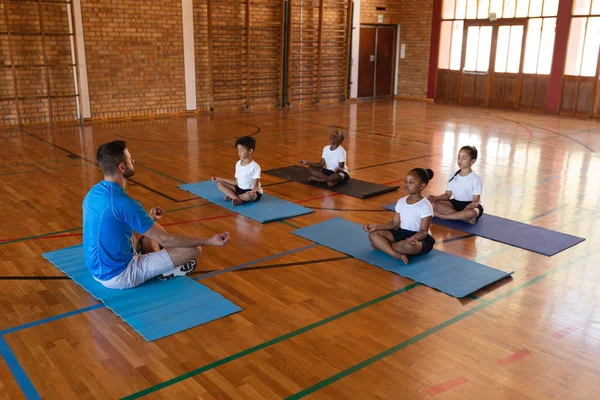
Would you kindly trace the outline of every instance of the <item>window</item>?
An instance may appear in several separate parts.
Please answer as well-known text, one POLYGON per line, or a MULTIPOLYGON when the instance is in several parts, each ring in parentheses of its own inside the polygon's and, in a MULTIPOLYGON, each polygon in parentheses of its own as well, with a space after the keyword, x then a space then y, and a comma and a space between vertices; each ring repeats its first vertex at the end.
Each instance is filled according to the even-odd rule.
POLYGON ((453 37, 451 49, 450 60, 450 70, 460 70, 461 64, 462 47, 463 39, 463 35, 464 21, 454 21, 453 26, 453 37))
POLYGON ((600 43, 600 17, 577 17, 572 19, 567 51, 567 55, 565 69, 565 75, 594 77, 596 73, 600 43))
POLYGON ((489 63, 491 46, 492 32, 492 26, 472 27, 474 26, 468 28, 464 71, 476 72, 487 72, 489 68, 489 63))
POLYGON ((438 67, 441 69, 460 70, 463 34, 464 21, 443 21, 441 28, 440 42, 438 67))
POLYGON ((525 51, 523 72, 529 74, 549 74, 551 69, 555 31, 556 18, 537 18, 529 20, 525 51))
POLYGON ((529 11, 528 16, 531 17, 540 17, 542 14, 543 0, 531 0, 529 6, 529 11))
POLYGON ((600 48, 600 0, 574 0, 572 13, 574 16, 571 20, 571 24, 567 48, 565 71, 565 75, 593 77, 597 72, 598 56, 600 48))
POLYGON ((500 26, 499 28, 494 71, 500 73, 518 73, 519 69, 523 34, 523 26, 519 25, 514 26, 500 26))
MULTIPOLYGON (((557 12, 560 0, 443 0, 442 11, 442 24, 438 67, 442 69, 460 70, 462 51, 465 59, 464 71, 487 72, 489 68, 489 56, 491 51, 495 52, 496 58, 493 70, 500 73, 518 73, 520 68, 526 74, 549 74, 551 69, 553 53, 557 12), (466 48, 462 49, 464 20, 481 20, 488 19, 491 13, 495 13, 496 18, 502 19, 500 27, 496 28, 489 26, 471 26, 467 32, 466 48), (524 29, 522 25, 511 25, 510 18, 526 18, 528 26, 524 49, 523 44, 524 29), (497 43, 493 49, 491 40, 493 29, 499 29, 497 43), (521 66, 521 52, 524 52, 523 65, 521 66)), ((580 9, 586 12, 595 7, 600 8, 600 0, 574 0, 574 9, 580 9)), ((583 51, 589 47, 582 45, 579 64, 592 58, 594 54, 592 46, 596 43, 596 35, 591 34, 589 50, 583 51)))
POLYGON ((442 17, 443 20, 447 20, 454 19, 455 0, 447 0, 443 2, 442 17))
MULTIPOLYGON (((574 0, 573 3, 573 15, 589 15, 590 13, 590 9, 592 1, 590 0, 574 0)), ((598 1, 595 2, 598 3, 598 1)))
MULTIPOLYGON (((504 18, 549 17, 557 15, 559 0, 443 0, 442 19, 446 20, 457 19, 455 20, 470 19, 488 19, 491 12, 495 13, 497 18, 504 18)), ((574 0, 578 8, 585 9, 584 15, 588 13, 591 3, 594 3, 593 7, 600 9, 600 0, 574 0)))

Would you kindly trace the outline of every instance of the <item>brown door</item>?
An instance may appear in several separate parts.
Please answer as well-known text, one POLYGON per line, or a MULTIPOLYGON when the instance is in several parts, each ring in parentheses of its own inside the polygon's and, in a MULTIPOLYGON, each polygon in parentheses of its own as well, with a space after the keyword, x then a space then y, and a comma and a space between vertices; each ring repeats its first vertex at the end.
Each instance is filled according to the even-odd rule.
POLYGON ((376 35, 376 27, 360 27, 359 61, 358 78, 358 98, 372 97, 374 92, 375 55, 376 35))
POLYGON ((395 28, 391 26, 382 26, 377 28, 376 42, 377 40, 375 87, 375 97, 389 96, 393 95, 393 83, 394 79, 393 75, 394 67, 394 56, 395 28))
POLYGON ((361 26, 360 31, 359 64, 358 93, 359 98, 379 97, 392 96, 393 91, 395 56, 395 45, 396 31, 394 26, 361 26))

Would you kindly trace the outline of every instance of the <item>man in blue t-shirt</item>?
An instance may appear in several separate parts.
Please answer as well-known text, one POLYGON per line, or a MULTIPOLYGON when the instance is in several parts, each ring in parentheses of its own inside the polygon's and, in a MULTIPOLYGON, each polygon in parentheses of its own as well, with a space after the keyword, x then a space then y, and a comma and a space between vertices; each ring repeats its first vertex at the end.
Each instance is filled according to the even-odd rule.
POLYGON ((92 187, 83 201, 83 242, 86 265, 93 277, 107 288, 116 289, 126 289, 135 287, 156 276, 164 280, 177 276, 188 275, 195 269, 196 259, 201 251, 201 246, 224 246, 229 240, 229 232, 220 233, 208 239, 203 239, 167 233, 157 222, 163 215, 162 209, 158 207, 146 212, 139 203, 128 196, 125 191, 127 180, 135 174, 134 163, 125 141, 114 141, 98 147, 97 161, 104 174, 104 180, 92 187))

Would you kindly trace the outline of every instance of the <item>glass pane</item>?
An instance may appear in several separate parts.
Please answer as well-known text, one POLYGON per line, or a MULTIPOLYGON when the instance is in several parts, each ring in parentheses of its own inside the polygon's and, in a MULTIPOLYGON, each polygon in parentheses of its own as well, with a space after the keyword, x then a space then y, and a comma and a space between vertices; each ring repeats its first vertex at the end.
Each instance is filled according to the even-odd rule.
POLYGON ((524 60, 523 72, 529 74, 535 74, 537 70, 537 63, 539 46, 540 42, 540 38, 542 23, 542 19, 530 19, 528 23, 528 27, 524 60))
POLYGON ((492 13, 496 13, 496 17, 499 18, 503 17, 502 16, 503 2, 503 0, 491 0, 490 11, 492 13))
POLYGON ((589 15, 590 10, 591 0, 574 0, 573 11, 573 15, 589 15))
POLYGON ((479 35, 479 27, 468 27, 467 37, 465 62, 464 71, 475 71, 477 64, 477 58, 479 35))
POLYGON ((511 29, 509 46, 508 55, 508 59, 506 71, 508 73, 518 73, 519 71, 521 55, 522 43, 524 27, 520 25, 518 26, 512 26, 511 29))
POLYGON ((487 72, 489 69, 490 54, 491 50, 492 28, 491 26, 485 26, 480 28, 480 34, 478 46, 477 65, 477 72, 487 72))
POLYGON ((465 19, 466 13, 466 0, 456 0, 455 17, 455 19, 465 19))
POLYGON ((556 18, 545 18, 543 21, 543 26, 539 52, 537 74, 550 74, 552 62, 554 40, 555 36, 556 18))
POLYGON ((454 18, 454 14, 455 2, 454 0, 444 0, 443 3, 442 15, 442 19, 452 19, 454 18))
POLYGON ((466 18, 469 19, 476 19, 477 17, 477 5, 478 1, 476 0, 467 0, 467 9, 466 18))
POLYGON ((582 60, 587 18, 572 18, 568 42, 565 69, 565 75, 579 76, 581 69, 581 60, 582 60))
POLYGON ((495 64, 494 71, 497 72, 502 73, 506 72, 506 67, 508 56, 508 52, 510 36, 510 26, 500 26, 498 31, 498 35, 496 49, 495 64))
POLYGON ((557 15, 559 0, 544 0, 543 5, 543 16, 555 16, 557 15))
POLYGON ((600 0, 594 0, 593 2, 591 14, 595 14, 594 15, 600 14, 600 0))
POLYGON ((515 12, 516 0, 504 0, 504 5, 503 18, 512 18, 515 16, 515 12))
POLYGON ((529 17, 537 17, 541 16, 542 12, 542 6, 543 0, 530 0, 529 13, 529 17))
POLYGON ((516 17, 521 18, 526 17, 528 16, 529 8, 529 0, 518 0, 517 4, 516 17))
POLYGON ((489 16, 489 0, 479 0, 478 11, 478 18, 481 19, 487 19, 489 16))
POLYGON ((600 46, 600 17, 588 18, 586 35, 581 68, 581 76, 595 76, 598 58, 598 54, 600 46))
POLYGON ((443 69, 449 69, 452 28, 452 21, 443 21, 441 25, 439 51, 438 68, 443 69))
POLYGON ((461 66, 462 45, 463 41, 463 31, 464 21, 454 21, 453 26, 452 40, 450 58, 450 70, 460 70, 461 66))

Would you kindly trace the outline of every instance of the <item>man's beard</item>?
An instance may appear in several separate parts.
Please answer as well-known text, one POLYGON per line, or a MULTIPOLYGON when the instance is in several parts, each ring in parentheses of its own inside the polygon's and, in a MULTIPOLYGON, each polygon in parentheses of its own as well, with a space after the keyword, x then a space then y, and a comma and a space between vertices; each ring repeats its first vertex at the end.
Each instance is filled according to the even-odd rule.
POLYGON ((135 169, 134 168, 130 168, 132 169, 125 170, 123 174, 124 178, 128 179, 128 178, 132 177, 135 173, 135 169))

